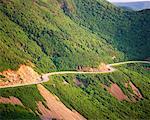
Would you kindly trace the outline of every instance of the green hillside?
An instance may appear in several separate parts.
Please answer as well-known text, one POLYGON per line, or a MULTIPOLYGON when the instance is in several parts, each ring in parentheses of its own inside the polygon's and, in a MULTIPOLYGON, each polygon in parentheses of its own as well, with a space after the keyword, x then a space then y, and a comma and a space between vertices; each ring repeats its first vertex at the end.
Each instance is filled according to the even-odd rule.
MULTIPOLYGON (((10 69, 16 70, 22 63, 30 66, 39 73, 44 75, 40 77, 41 83, 47 90, 56 95, 67 108, 76 110, 76 111, 89 120, 97 120, 106 119, 119 120, 117 119, 125 120, 150 119, 150 96, 149 92, 150 88, 150 70, 149 72, 150 65, 148 64, 137 63, 125 64, 119 66, 115 66, 117 70, 104 70, 105 74, 70 74, 56 75, 50 76, 50 80, 45 83, 42 77, 47 73, 54 71, 69 71, 76 70, 77 66, 91 67, 96 68, 102 63, 112 63, 121 61, 136 60, 143 60, 150 57, 150 10, 145 10, 136 12, 131 10, 125 10, 117 7, 104 0, 0 0, 0 72, 10 69), (120 100, 109 91, 114 84, 118 86, 121 91, 123 97, 126 96, 126 99, 120 100), (132 83, 136 88, 133 89, 129 83, 132 83)), ((0 120, 21 119, 40 119, 39 110, 37 104, 40 100, 44 107, 48 108, 47 104, 44 97, 42 97, 36 84, 33 85, 5 88, 0 88, 0 97, 8 98, 8 97, 13 96, 20 100, 23 105, 14 104, 6 104, 0 103, 0 120)), ((9 74, 14 79, 18 77, 16 81, 20 84, 25 81, 17 81, 18 79, 27 78, 19 76, 24 73, 19 74, 9 74)), ((6 80, 5 83, 14 83, 6 79, 0 79, 0 80, 6 80)), ((14 71, 9 71, 6 75, 10 73, 14 71)), ((0 78, 4 78, 3 73, 0 78)), ((116 93, 119 91, 113 89, 116 93)), ((28 77, 28 73, 24 74, 28 77)))
MULTIPOLYGON (((91 74, 87 75, 75 74, 70 74, 51 76, 49 81, 43 84, 48 90, 58 96, 59 98, 68 108, 77 110, 79 113, 89 120, 114 119, 112 120, 119 119, 123 120, 136 119, 150 119, 149 111, 150 113, 150 96, 149 92, 150 86, 149 87, 150 81, 149 82, 150 75, 150 71, 144 69, 150 67, 150 65, 140 64, 129 64, 127 65, 122 65, 117 67, 118 71, 116 72, 104 74, 94 74, 96 75, 91 74), (132 95, 134 94, 131 88, 126 88, 124 84, 131 80, 133 84, 138 88, 141 93, 143 97, 142 99, 138 99, 135 95, 136 102, 129 102, 125 100, 123 101, 119 101, 108 92, 102 85, 111 86, 112 83, 116 83, 128 97, 132 100, 132 95), (76 80, 80 80, 81 85, 77 85, 76 80), (63 84, 65 80, 68 84, 63 84)), ((24 107, 14 105, 0 104, 1 119, 3 120, 13 118, 11 119, 25 118, 39 119, 38 114, 34 111, 38 110, 36 105, 37 101, 41 101, 45 103, 35 84, 31 86, 26 86, 11 88, 0 89, 0 96, 6 97, 13 96, 18 98, 23 102, 24 107)))
POLYGON ((77 65, 93 66, 97 66, 101 61, 113 62, 111 56, 116 56, 118 60, 123 58, 123 53, 119 52, 118 50, 114 48, 108 43, 97 35, 92 33, 86 28, 84 28, 77 24, 64 14, 59 5, 58 2, 54 1, 46 3, 41 1, 34 2, 30 0, 26 1, 26 0, 21 1, 17 0, 11 1, 2 1, 0 7, 0 16, 1 14, 0 21, 0 31, 1 29, 0 36, 1 42, 0 47, 1 51, 0 56, 1 71, 5 69, 12 68, 16 68, 16 66, 22 63, 26 63, 28 60, 35 64, 42 72, 51 71, 56 69, 60 70, 64 69, 67 70, 71 69, 75 69, 77 65))
POLYGON ((125 53, 125 57, 129 59, 142 59, 149 56, 150 55, 148 51, 150 51, 150 33, 149 29, 150 25, 150 12, 149 10, 145 10, 137 12, 133 11, 126 11, 122 9, 116 7, 109 3, 104 0, 75 0, 74 3, 74 11, 70 10, 70 9, 67 5, 69 6, 66 1, 66 6, 64 9, 66 15, 70 16, 75 22, 80 24, 80 25, 84 26, 89 29, 92 33, 94 33, 98 35, 109 43, 118 50, 124 53, 125 53))
POLYGON ((125 11, 121 9, 115 7, 109 3, 105 1, 97 0, 90 0, 86 1, 82 0, 57 0, 59 1, 53 0, 48 1, 46 0, 21 0, 23 1, 15 0, 1 0, 0 5, 0 38, 1 42, 0 47, 0 65, 1 63, 0 71, 7 70, 5 69, 11 68, 15 69, 19 64, 31 62, 35 64, 38 70, 38 71, 45 72, 57 70, 66 70, 75 69, 77 65, 91 66, 95 66, 99 65, 103 61, 111 63, 115 61, 122 61, 125 59, 143 59, 149 56, 149 29, 149 17, 150 19, 149 11, 133 12, 125 11), (114 55, 116 58, 114 61, 112 58, 114 55))

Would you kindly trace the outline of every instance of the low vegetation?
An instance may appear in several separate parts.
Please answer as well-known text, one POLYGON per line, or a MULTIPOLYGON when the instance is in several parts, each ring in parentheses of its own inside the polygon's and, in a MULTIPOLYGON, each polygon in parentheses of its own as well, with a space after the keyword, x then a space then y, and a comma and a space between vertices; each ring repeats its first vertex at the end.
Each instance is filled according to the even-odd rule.
POLYGON ((19 99, 23 104, 24 105, 28 108, 34 111, 36 110, 36 101, 41 101, 45 100, 43 98, 38 91, 36 85, 31 85, 33 86, 26 86, 20 87, 10 88, 0 89, 0 96, 4 97, 9 98, 9 96, 13 96, 19 99))
POLYGON ((144 76, 141 72, 145 72, 146 75, 150 71, 145 71, 143 66, 144 65, 131 65, 132 67, 128 67, 128 69, 123 68, 125 67, 119 67, 120 70, 116 72, 110 74, 84 75, 69 75, 55 76, 51 77, 49 82, 48 83, 44 83, 45 87, 55 94, 70 108, 74 108, 87 118, 90 119, 109 119, 107 118, 114 119, 148 119, 150 116, 148 115, 149 107, 149 98, 150 100, 149 91, 149 76, 142 77, 144 76), (132 89, 128 88, 128 90, 125 86, 125 83, 129 81, 132 81, 142 94, 144 98, 136 101, 137 102, 119 101, 108 92, 103 86, 104 85, 110 86, 112 83, 116 83, 128 97, 130 100, 131 98, 131 92, 133 95, 133 93, 132 89), (81 85, 77 85, 74 80, 78 80, 82 83, 81 85), (132 68, 133 66, 137 69, 135 72, 132 68), (137 70, 140 69, 142 71, 137 70), (65 83, 67 82, 68 84, 65 83))
POLYGON ((33 113, 29 112, 29 110, 27 110, 21 106, 6 104, 0 104, 0 119, 3 120, 18 119, 18 118, 21 119, 27 119, 38 120, 39 119, 40 120, 38 116, 37 116, 33 113))
MULTIPOLYGON (((112 73, 98 74, 95 75, 91 74, 85 75, 77 74, 71 74, 59 75, 51 76, 49 82, 43 84, 50 92, 58 96, 60 99, 68 108, 77 110, 81 114, 88 119, 109 119, 107 118, 114 119, 147 119, 150 117, 148 113, 150 112, 149 105, 150 98, 149 91, 149 72, 145 69, 150 67, 149 65, 141 64, 128 64, 130 65, 125 65, 117 67, 118 71, 112 73), (143 97, 142 99, 134 99, 137 101, 125 101, 127 100, 120 101, 110 94, 104 86, 105 85, 110 87, 113 82, 118 85, 125 95, 127 95, 130 100, 133 98, 131 94, 134 94, 131 88, 126 88, 125 83, 129 82, 127 81, 131 81, 139 90, 143 97)), ((0 89, 0 96, 7 97, 12 96, 16 97, 21 100, 21 101, 28 111, 30 109, 35 112, 36 108, 36 101, 41 101, 45 103, 42 97, 39 93, 36 86, 32 85, 33 86, 28 86, 13 88, 0 89)), ((1 105, 0 109, 5 116, 6 114, 4 110, 9 108, 3 105, 1 105)), ((12 108, 12 115, 17 108, 12 108)), ((25 113, 26 115, 29 113, 25 113)), ((33 114, 37 115, 36 113, 33 114)), ((10 115, 11 117, 11 114, 7 114, 10 115)), ((21 109, 23 108, 18 108, 21 109)))

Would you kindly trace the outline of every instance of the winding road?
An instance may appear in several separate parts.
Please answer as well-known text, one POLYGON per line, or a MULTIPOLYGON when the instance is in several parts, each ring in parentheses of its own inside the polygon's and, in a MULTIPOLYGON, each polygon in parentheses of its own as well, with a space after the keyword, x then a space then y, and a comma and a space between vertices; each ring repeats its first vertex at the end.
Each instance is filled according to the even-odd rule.
POLYGON ((121 62, 117 63, 109 64, 109 66, 117 66, 125 64, 137 63, 141 63, 150 64, 150 61, 127 61, 125 62, 121 62))
POLYGON ((117 66, 125 64, 135 63, 139 63, 150 64, 150 62, 148 61, 128 61, 126 62, 122 62, 110 64, 107 65, 108 68, 109 66, 110 70, 109 71, 105 71, 95 72, 87 72, 73 71, 66 71, 54 72, 43 74, 40 78, 39 77, 37 82, 36 82, 24 84, 20 84, 5 86, 0 86, 0 88, 4 88, 15 87, 23 86, 32 85, 43 83, 49 81, 49 77, 55 75, 70 74, 102 74, 114 72, 118 69, 113 68, 113 66, 117 66))

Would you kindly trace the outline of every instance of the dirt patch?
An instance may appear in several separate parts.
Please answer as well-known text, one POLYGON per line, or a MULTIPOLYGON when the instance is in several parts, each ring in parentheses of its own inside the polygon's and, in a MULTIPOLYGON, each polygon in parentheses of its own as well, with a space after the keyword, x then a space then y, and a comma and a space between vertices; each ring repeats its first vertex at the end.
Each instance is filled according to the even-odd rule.
POLYGON ((102 87, 107 89, 111 95, 115 97, 116 98, 121 101, 124 100, 125 100, 129 102, 137 102, 137 100, 139 100, 143 98, 142 94, 140 92, 136 86, 130 81, 129 80, 126 84, 125 82, 125 88, 127 89, 131 88, 133 92, 129 91, 128 92, 128 96, 126 95, 116 83, 111 83, 111 85, 109 88, 107 85, 103 85, 102 83, 102 87))
POLYGON ((77 67, 77 71, 84 72, 108 72, 112 70, 114 68, 112 68, 108 65, 104 64, 106 63, 102 63, 96 68, 89 67, 79 66, 77 67))
POLYGON ((109 93, 120 101, 125 100, 129 100, 127 96, 126 96, 118 85, 114 83, 112 83, 110 87, 109 87, 105 85, 105 87, 109 92, 109 93))
POLYGON ((84 120, 86 119, 77 112, 76 111, 72 111, 65 106, 59 99, 52 94, 45 88, 40 84, 37 85, 37 86, 40 93, 46 101, 46 102, 48 109, 43 106, 44 105, 39 102, 38 103, 38 108, 41 114, 40 113, 40 117, 44 120, 50 119, 51 118, 67 120, 84 120))
POLYGON ((116 83, 111 83, 111 85, 109 88, 107 85, 103 85, 102 83, 102 87, 106 88, 109 92, 109 93, 120 101, 127 100, 125 101, 131 102, 135 102, 140 99, 144 97, 142 95, 136 86, 130 81, 126 83, 125 82, 125 87, 127 90, 130 86, 131 88, 133 92, 133 93, 129 91, 128 92, 128 96, 126 95, 116 83))
POLYGON ((144 68, 144 70, 150 71, 150 68, 144 68))
POLYGON ((40 75, 36 72, 30 67, 25 65, 20 65, 19 69, 17 71, 11 70, 10 69, 2 72, 0 72, 0 76, 1 75, 5 76, 5 78, 0 78, 0 86, 4 86, 18 84, 31 83, 39 81, 40 75))
POLYGON ((144 97, 142 95, 136 86, 130 81, 127 83, 125 83, 127 89, 129 86, 130 86, 134 94, 133 98, 134 97, 138 99, 140 99, 144 97))
POLYGON ((7 98, 3 97, 0 97, 0 103, 7 104, 19 105, 23 106, 22 102, 17 98, 15 97, 11 97, 7 98))
POLYGON ((57 117, 57 116, 53 114, 55 113, 53 113, 48 109, 45 107, 41 101, 40 101, 37 103, 38 111, 35 112, 39 115, 42 120, 51 120, 57 117))

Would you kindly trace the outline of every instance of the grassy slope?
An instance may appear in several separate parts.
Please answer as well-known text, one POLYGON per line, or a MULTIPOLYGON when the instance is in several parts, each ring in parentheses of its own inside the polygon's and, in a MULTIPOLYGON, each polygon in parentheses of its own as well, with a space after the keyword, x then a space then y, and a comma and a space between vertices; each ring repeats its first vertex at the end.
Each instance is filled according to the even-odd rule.
POLYGON ((26 1, 25 0, 21 1, 17 0, 9 1, 2 0, 0 4, 0 44, 0 65, 0 72, 9 68, 16 69, 19 64, 26 63, 30 61, 36 65, 37 69, 41 72, 45 72, 59 70, 75 69, 77 65, 96 66, 101 62, 114 62, 110 57, 116 56, 116 61, 127 59, 142 59, 149 56, 149 27, 149 11, 132 12, 122 10, 115 7, 105 1, 96 0, 92 1, 90 0, 86 1, 80 0, 75 1, 71 0, 67 0, 63 2, 62 0, 54 1, 55 0, 50 1, 38 0, 34 2, 30 0, 26 1))
POLYGON ((28 110, 27 110, 20 106, 7 104, 0 104, 0 111, 1 115, 0 113, 0 119, 3 120, 8 120, 12 119, 10 120, 14 119, 12 120, 19 119, 29 119, 36 120, 41 119, 39 117, 32 113, 28 110))
POLYGON ((97 119, 109 119, 107 118, 114 119, 147 119, 150 117, 148 113, 149 113, 150 109, 149 108, 150 102, 149 89, 149 71, 145 71, 141 65, 138 66, 134 65, 130 68, 128 65, 128 69, 123 67, 117 68, 121 70, 114 73, 101 75, 65 75, 52 77, 50 81, 48 83, 44 84, 47 88, 48 89, 57 95, 67 106, 71 108, 73 107, 87 118, 96 120, 97 119), (124 85, 128 80, 131 80, 136 86, 140 91, 144 97, 144 99, 134 103, 125 102, 125 101, 120 102, 110 95, 101 85, 101 84, 105 84, 109 86, 111 81, 118 84, 124 92, 125 93, 130 97, 130 96, 129 92, 133 91, 129 89, 126 89, 124 85), (86 85, 77 86, 74 82, 75 79, 77 79, 86 85), (70 84, 64 84, 64 80, 68 82, 70 84), (144 77, 142 76, 145 75, 144 77))
MULTIPOLYGON (((129 64, 131 65, 118 67, 119 71, 110 74, 92 75, 73 75, 75 74, 69 75, 60 75, 51 77, 50 81, 46 83, 42 83, 48 90, 57 95, 64 104, 71 109, 76 109, 76 110, 87 118, 96 120, 97 119, 109 119, 107 118, 114 119, 148 119, 149 117, 150 107, 149 82, 150 84, 149 79, 150 76, 149 71, 144 70, 146 66, 141 64, 129 64), (106 89, 101 86, 101 84, 110 85, 110 80, 113 82, 118 84, 126 95, 130 96, 129 92, 133 92, 129 89, 126 89, 124 85, 128 80, 132 81, 140 91, 142 94, 144 98, 136 103, 132 103, 124 101, 121 102, 116 99, 109 94, 106 89), (80 86, 77 86, 74 81, 76 79, 80 80, 84 84, 80 86), (64 80, 69 83, 68 84, 64 84, 64 80)), ((35 86, 27 86, 25 87, 10 88, 4 89, 0 89, 0 96, 8 97, 9 96, 14 96, 20 99, 25 106, 26 106, 26 110, 29 110, 29 108, 33 111, 37 110, 36 109, 36 101, 43 101, 43 104, 44 103, 43 99, 35 86)), ((8 108, 4 106, 0 106, 0 110, 3 111, 4 115, 6 114, 8 108)), ((6 116, 10 117, 13 113, 13 109, 12 109, 9 115, 6 116)))
POLYGON ((15 68, 21 63, 27 62, 27 60, 32 62, 43 72, 51 71, 56 69, 56 66, 58 70, 67 69, 75 69, 77 65, 81 65, 94 66, 98 65, 101 61, 114 62, 111 58, 113 55, 117 56, 118 60, 123 58, 123 54, 115 49, 103 39, 92 33, 87 29, 82 27, 75 23, 68 17, 67 17, 60 8, 59 2, 49 1, 49 3, 45 3, 44 1, 33 2, 29 0, 27 2, 23 0, 24 1, 15 0, 11 2, 8 1, 0 2, 0 12, 1 18, 0 16, 1 22, 0 27, 1 33, 0 31, 1 36, 0 37, 1 41, 0 48, 2 52, 0 54, 0 64, 2 64, 0 69, 1 71, 8 68, 15 68))
POLYGON ((10 96, 14 96, 18 98, 22 102, 25 107, 20 106, 16 105, 4 104, 0 104, 0 119, 4 120, 7 119, 19 119, 17 118, 22 119, 39 119, 39 118, 35 111, 37 110, 37 104, 35 104, 39 101, 42 101, 44 104, 44 100, 43 98, 40 94, 35 85, 31 85, 33 86, 28 86, 12 88, 0 89, 0 96, 8 98, 10 96))

